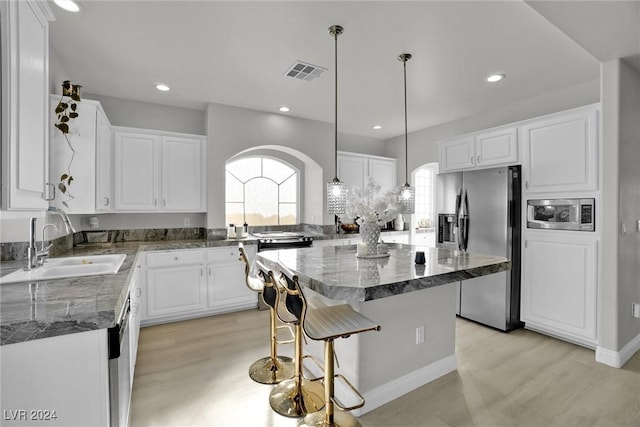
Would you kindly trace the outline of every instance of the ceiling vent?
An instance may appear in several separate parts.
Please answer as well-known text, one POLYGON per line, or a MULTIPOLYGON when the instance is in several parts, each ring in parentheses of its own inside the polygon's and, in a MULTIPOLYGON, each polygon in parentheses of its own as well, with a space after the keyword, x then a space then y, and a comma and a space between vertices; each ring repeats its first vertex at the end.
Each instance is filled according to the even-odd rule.
POLYGON ((285 71, 284 75, 288 77, 307 81, 311 81, 315 79, 320 76, 323 72, 328 70, 325 68, 321 67, 300 61, 297 61, 285 71))

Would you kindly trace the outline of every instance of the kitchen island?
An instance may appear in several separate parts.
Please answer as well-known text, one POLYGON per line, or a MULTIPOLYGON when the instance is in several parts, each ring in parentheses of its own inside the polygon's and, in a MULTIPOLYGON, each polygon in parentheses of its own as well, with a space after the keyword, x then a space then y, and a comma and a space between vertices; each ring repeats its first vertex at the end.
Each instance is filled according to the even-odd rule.
MULTIPOLYGON (((382 331, 356 335, 336 341, 336 352, 340 366, 337 371, 345 375, 365 397, 366 404, 356 415, 368 412, 456 369, 455 342, 455 319, 456 289, 455 282, 511 269, 511 261, 505 258, 481 254, 463 254, 450 250, 399 244, 389 244, 389 258, 357 258, 355 245, 259 252, 257 256, 267 267, 277 272, 281 264, 296 274, 311 305, 348 303, 356 310, 381 325, 382 331), (414 261, 416 251, 425 251, 425 265, 416 265, 414 261)), ((322 342, 308 341, 306 351, 322 360, 322 342)))

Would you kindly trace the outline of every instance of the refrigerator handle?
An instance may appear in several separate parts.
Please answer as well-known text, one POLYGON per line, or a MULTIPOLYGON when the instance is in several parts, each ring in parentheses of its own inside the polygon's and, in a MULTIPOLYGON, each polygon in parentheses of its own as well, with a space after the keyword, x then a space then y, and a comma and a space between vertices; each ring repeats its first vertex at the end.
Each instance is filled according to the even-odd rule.
POLYGON ((455 218, 457 223, 460 213, 462 198, 462 194, 463 190, 462 187, 460 187, 456 196, 456 197, 455 218))

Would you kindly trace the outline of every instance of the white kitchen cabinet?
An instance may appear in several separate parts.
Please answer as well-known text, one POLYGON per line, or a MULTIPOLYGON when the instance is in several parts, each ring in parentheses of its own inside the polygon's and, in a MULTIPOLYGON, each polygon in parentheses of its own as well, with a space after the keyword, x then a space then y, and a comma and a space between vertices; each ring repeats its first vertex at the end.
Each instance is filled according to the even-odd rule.
POLYGON ((50 95, 51 120, 50 133, 50 182, 57 186, 63 173, 73 176, 73 181, 68 185, 66 194, 58 190, 54 199, 50 204, 73 214, 90 214, 98 212, 105 212, 110 209, 111 193, 111 126, 99 102, 90 100, 83 100, 77 103, 77 109, 78 117, 68 122, 70 129, 67 137, 58 129, 54 125, 56 120, 55 107, 62 98, 58 95, 50 95), (73 147, 75 156, 69 145, 73 147))
POLYGON ((107 329, 91 331, 71 334, 0 346, 0 359, 2 375, 2 388, 3 426, 32 426, 36 425, 57 426, 109 426, 109 366, 107 336, 107 329))
POLYGON ((45 195, 45 186, 48 179, 48 169, 49 77, 48 72, 49 22, 55 18, 46 2, 28 0, 26 1, 8 1, 0 2, 0 24, 2 51, 2 87, 1 91, 2 97, 2 205, 4 210, 46 210, 49 204, 45 195))
POLYGON ((396 179, 397 163, 395 159, 382 157, 343 152, 338 152, 338 178, 347 185, 347 188, 362 188, 366 182, 367 177, 372 177, 381 187, 381 194, 396 187, 396 179))
MULTIPOLYGON (((217 312, 221 312, 249 308, 255 308, 257 304, 257 294, 246 287, 244 264, 239 261, 239 252, 236 246, 227 247, 207 249, 207 283, 208 307, 213 309, 217 312)), ((246 245, 245 249, 251 263, 255 255, 257 249, 253 246, 246 245)))
POLYGON ((598 184, 597 158, 598 136, 598 106, 590 106, 555 114, 531 121, 522 127, 525 154, 524 181, 524 190, 530 193, 553 192, 590 191, 597 190, 598 184))
POLYGON ((439 146, 439 167, 441 172, 475 169, 517 164, 518 160, 517 127, 501 127, 441 142, 439 146))
POLYGON ((380 240, 386 243, 395 243, 410 244, 410 231, 391 231, 389 232, 385 232, 381 233, 380 240))
POLYGON ((116 211, 153 211, 158 209, 159 185, 158 179, 159 175, 159 165, 160 137, 156 135, 148 135, 131 133, 117 132, 114 138, 114 191, 115 203, 114 207, 116 211))
POLYGON ((125 128, 117 128, 114 139, 115 211, 161 212, 200 212, 206 210, 205 195, 206 148, 204 138, 199 136, 180 135, 151 131, 124 131, 125 128))
POLYGON ((353 238, 348 239, 348 238, 325 239, 321 240, 313 240, 313 247, 318 247, 339 246, 348 245, 360 240, 359 234, 353 234, 353 238))
POLYGON ((204 255, 202 250, 181 250, 177 251, 157 252, 147 254, 146 261, 146 315, 146 319, 161 318, 168 318, 175 316, 187 315, 191 313, 205 310, 207 306, 206 285, 204 274, 204 255))
POLYGON ((543 231, 527 231, 524 236, 522 276, 521 318, 527 328, 548 334, 592 348, 597 345, 596 322, 597 245, 597 237, 591 235, 587 236, 578 232, 545 230, 543 231))

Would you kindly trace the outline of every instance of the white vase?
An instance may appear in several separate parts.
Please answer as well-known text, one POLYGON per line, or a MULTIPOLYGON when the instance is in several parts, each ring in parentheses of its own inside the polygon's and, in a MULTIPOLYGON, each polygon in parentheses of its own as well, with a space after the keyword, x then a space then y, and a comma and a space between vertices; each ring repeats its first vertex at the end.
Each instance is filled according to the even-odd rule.
POLYGON ((359 227, 359 232, 361 236, 362 241, 367 245, 367 251, 368 255, 377 255, 377 248, 380 235, 380 229, 377 223, 373 222, 363 222, 359 227))
POLYGON ((405 223, 402 214, 398 214, 398 215, 395 221, 395 230, 398 231, 404 231, 404 225, 405 223))

